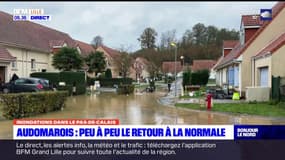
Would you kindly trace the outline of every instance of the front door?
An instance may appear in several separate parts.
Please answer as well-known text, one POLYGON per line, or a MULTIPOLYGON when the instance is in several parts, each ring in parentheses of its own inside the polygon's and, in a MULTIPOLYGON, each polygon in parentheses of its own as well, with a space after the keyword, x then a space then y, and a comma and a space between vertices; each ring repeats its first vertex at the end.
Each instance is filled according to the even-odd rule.
POLYGON ((2 66, 0 66, 0 83, 5 83, 5 73, 6 67, 2 66))

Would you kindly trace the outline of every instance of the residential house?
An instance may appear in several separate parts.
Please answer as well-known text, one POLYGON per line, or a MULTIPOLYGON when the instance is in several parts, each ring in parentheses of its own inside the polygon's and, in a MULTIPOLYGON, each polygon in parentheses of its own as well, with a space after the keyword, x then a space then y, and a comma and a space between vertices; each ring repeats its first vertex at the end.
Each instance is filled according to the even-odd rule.
MULTIPOLYGON (((251 86, 264 86, 271 87, 271 75, 280 76, 284 75, 284 71, 280 68, 285 68, 285 64, 281 62, 284 58, 284 54, 282 54, 284 47, 283 39, 283 35, 285 31, 285 2, 278 2, 272 9, 272 21, 261 21, 259 15, 248 16, 242 16, 241 27, 240 44, 237 44, 233 50, 226 56, 220 62, 215 69, 220 73, 224 71, 224 68, 228 73, 226 78, 226 83, 232 84, 231 79, 238 80, 237 86, 235 85, 236 89, 243 95, 245 95, 246 89, 251 86), (238 66, 238 70, 237 73, 231 74, 230 67, 238 66)), ((223 83, 224 81, 224 77, 222 77, 223 83)))
POLYGON ((216 80, 216 84, 220 84, 220 76, 216 71, 215 69, 216 67, 221 61, 223 57, 222 55, 217 61, 215 65, 211 68, 211 73, 209 74, 211 74, 209 78, 211 79, 215 79, 216 80))
POLYGON ((106 68, 110 68, 112 73, 112 76, 115 78, 120 77, 120 74, 116 64, 118 59, 120 55, 120 52, 114 49, 108 47, 104 45, 101 45, 97 47, 96 50, 97 51, 103 52, 105 57, 106 57, 106 63, 107 61, 106 68))
POLYGON ((219 59, 215 66, 216 74, 216 84, 220 86, 224 86, 222 85, 227 84, 237 87, 239 86, 239 79, 237 75, 239 74, 239 65, 238 63, 232 64, 227 64, 227 62, 231 62, 232 58, 234 57, 241 45, 240 45, 239 41, 235 40, 235 41, 230 40, 228 41, 223 41, 223 54, 219 59))
MULTIPOLYGON (((212 67, 218 62, 215 60, 193 60, 193 63, 191 67, 191 71, 194 72, 201 70, 208 70, 211 74, 211 71, 212 67)), ((215 77, 213 74, 212 77, 215 77)))
POLYGON ((1 81, 8 82, 11 78, 13 74, 17 74, 20 77, 29 77, 31 73, 36 72, 53 71, 57 71, 52 65, 52 58, 53 54, 61 48, 65 46, 77 48, 79 50, 76 43, 68 34, 46 27, 42 25, 27 21, 13 21, 13 17, 10 14, 0 11, 0 73, 1 81))
POLYGON ((183 70, 183 66, 182 66, 180 61, 175 62, 173 61, 166 61, 162 63, 162 72, 167 75, 174 76, 175 74, 175 65, 176 67, 176 74, 177 74, 183 70))

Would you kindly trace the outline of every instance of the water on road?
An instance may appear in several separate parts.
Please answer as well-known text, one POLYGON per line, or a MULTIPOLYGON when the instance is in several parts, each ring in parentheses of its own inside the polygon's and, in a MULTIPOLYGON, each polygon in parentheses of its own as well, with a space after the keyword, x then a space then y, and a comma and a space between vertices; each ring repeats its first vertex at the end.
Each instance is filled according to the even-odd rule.
MULTIPOLYGON (((104 93, 88 95, 74 96, 68 98, 64 109, 60 111, 43 114, 28 118, 64 119, 62 118, 78 119, 91 118, 98 118, 119 119, 120 124, 155 124, 159 125, 164 124, 191 124, 262 124, 285 124, 285 119, 276 119, 254 116, 236 116, 227 114, 215 113, 208 111, 196 111, 170 106, 162 105, 158 99, 166 94, 158 91, 154 93, 143 93, 131 95, 118 95, 114 93, 104 93)), ((0 121, 0 139, 6 138, 11 139, 12 137, 12 120, 4 120, 3 117, 0 121)))

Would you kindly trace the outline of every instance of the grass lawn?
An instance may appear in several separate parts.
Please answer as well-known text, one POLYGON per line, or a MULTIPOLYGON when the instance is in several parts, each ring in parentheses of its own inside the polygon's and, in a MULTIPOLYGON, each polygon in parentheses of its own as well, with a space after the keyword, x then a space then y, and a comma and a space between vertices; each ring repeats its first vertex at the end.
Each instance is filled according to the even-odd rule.
MULTIPOLYGON (((270 105, 266 103, 249 104, 247 103, 240 103, 236 104, 214 104, 214 106, 211 110, 211 111, 226 112, 237 114, 241 114, 258 115, 265 116, 280 117, 284 117, 285 119, 285 103, 280 103, 276 105, 270 105)), ((198 104, 177 104, 174 106, 181 107, 199 110, 206 110, 206 107, 200 107, 200 105, 198 104)))
POLYGON ((181 99, 185 98, 183 99, 190 98, 201 98, 206 96, 202 95, 195 95, 191 97, 190 95, 189 97, 189 93, 188 95, 180 96, 178 97, 181 99))
POLYGON ((140 84, 135 84, 135 88, 145 88, 149 86, 149 84, 142 84, 138 85, 140 84))

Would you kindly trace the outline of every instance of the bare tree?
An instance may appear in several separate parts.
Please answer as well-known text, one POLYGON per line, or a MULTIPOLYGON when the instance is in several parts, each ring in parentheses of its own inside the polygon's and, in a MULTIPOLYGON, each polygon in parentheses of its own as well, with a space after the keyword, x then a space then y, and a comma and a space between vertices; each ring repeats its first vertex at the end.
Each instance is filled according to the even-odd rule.
POLYGON ((119 54, 121 55, 115 60, 116 67, 118 70, 120 74, 120 76, 122 76, 124 78, 128 77, 130 74, 130 69, 132 65, 132 60, 131 56, 127 53, 126 52, 123 52, 119 54))
POLYGON ((101 45, 103 45, 103 39, 100 35, 96 35, 98 36, 94 37, 91 43, 94 48, 96 48, 101 45))
POLYGON ((170 44, 171 42, 175 42, 177 41, 176 36, 176 30, 174 29, 172 30, 167 31, 163 33, 162 33, 161 37, 161 41, 160 48, 163 49, 168 49, 170 48, 170 44))

